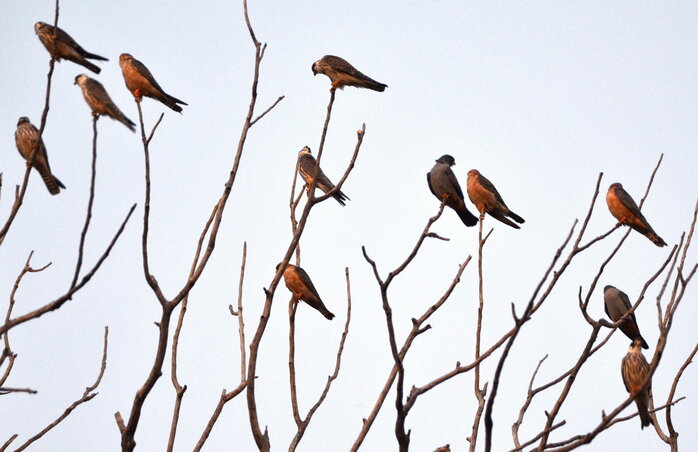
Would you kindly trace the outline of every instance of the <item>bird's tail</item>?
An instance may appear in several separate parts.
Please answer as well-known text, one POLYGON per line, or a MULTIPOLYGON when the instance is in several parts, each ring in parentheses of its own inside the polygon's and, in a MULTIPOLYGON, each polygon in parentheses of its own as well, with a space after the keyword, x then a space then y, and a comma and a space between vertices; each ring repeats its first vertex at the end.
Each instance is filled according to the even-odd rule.
POLYGON ((101 68, 100 68, 94 64, 88 61, 83 59, 79 64, 80 64, 91 71, 97 74, 101 73, 101 68))
POLYGON ((59 194, 61 188, 65 189, 65 187, 61 181, 57 178, 53 176, 50 172, 42 172, 41 176, 49 192, 53 195, 59 194))
POLYGON ((188 105, 181 101, 176 98, 165 93, 163 93, 157 97, 161 102, 173 110, 180 113, 182 112, 182 108, 178 104, 188 105))
POLYGON ((87 58, 103 61, 109 61, 108 58, 95 54, 87 52, 85 52, 84 57, 87 58))
POLYGON ((351 200, 340 190, 338 190, 333 196, 334 199, 343 206, 345 206, 347 200, 351 200))
POLYGON ((641 421, 641 429, 644 429, 644 427, 650 426, 652 423, 650 415, 648 409, 648 405, 647 401, 638 396, 636 399, 636 404, 638 409, 638 413, 641 421))
POLYGON ((646 237, 650 239, 655 245, 659 247, 663 247, 667 245, 667 243, 659 236, 653 231, 649 231, 646 235, 646 237))
POLYGON ((116 119, 127 127, 133 132, 136 132, 135 123, 132 121, 122 113, 119 110, 119 114, 116 117, 116 119))
POLYGON ((490 212, 490 215, 494 218, 505 224, 506 224, 516 229, 521 229, 518 225, 511 221, 507 218, 500 212, 493 212, 495 213, 490 212))
POLYGON ((322 302, 323 301, 307 301, 306 299, 306 303, 307 303, 313 308, 319 311, 323 316, 329 320, 331 320, 336 316, 328 310, 322 302))
POLYGON ((388 85, 372 80, 370 81, 372 82, 367 83, 366 87, 373 90, 380 92, 383 92, 388 86, 388 85))
POLYGON ((521 217, 515 213, 510 210, 508 212, 508 216, 514 220, 518 223, 523 224, 521 223, 525 223, 525 220, 521 217))
POLYGON ((455 209, 459 217, 464 224, 469 227, 475 226, 478 222, 478 218, 469 211, 465 205, 455 209))

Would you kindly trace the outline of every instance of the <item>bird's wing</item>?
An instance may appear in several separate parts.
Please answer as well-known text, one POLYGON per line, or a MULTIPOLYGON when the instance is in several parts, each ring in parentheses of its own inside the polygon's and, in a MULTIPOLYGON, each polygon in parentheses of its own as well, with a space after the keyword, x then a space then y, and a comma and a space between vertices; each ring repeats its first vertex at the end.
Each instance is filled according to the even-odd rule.
POLYGON ((352 66, 352 65, 342 58, 330 55, 323 57, 324 62, 330 66, 337 71, 341 72, 357 77, 365 77, 362 73, 352 66))
POLYGON ((429 188, 432 193, 437 197, 439 197, 438 196, 433 187, 431 181, 431 172, 428 172, 426 175, 429 188))
POLYGON ((460 199, 464 199, 464 196, 462 190, 456 177, 454 173, 451 169, 451 167, 447 168, 445 173, 448 179, 454 190, 458 195, 460 199))
POLYGON ((488 191, 494 194, 495 197, 498 202, 506 206, 501 196, 495 187, 487 178, 480 174, 478 177, 478 182, 488 191))
POLYGON ((155 88, 164 94, 164 90, 162 89, 146 66, 139 61, 135 59, 131 59, 134 69, 142 76, 155 88))
POLYGON ((624 206, 630 210, 636 215, 644 219, 641 212, 639 207, 628 193, 624 189, 620 187, 615 187, 614 191, 618 199, 624 206))
POLYGON ((110 97, 101 83, 93 79, 89 78, 85 81, 86 88, 91 95, 96 100, 100 103, 106 105, 113 103, 110 97))
POLYGON ((321 300, 319 295, 310 278, 308 274, 300 267, 296 267, 295 269, 298 275, 303 283, 317 300, 321 300))

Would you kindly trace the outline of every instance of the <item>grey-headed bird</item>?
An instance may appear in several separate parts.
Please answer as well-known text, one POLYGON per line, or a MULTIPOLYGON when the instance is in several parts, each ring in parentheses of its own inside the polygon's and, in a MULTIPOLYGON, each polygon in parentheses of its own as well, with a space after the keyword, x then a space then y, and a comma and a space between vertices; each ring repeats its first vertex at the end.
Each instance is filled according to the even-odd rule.
POLYGON ((65 188, 61 181, 52 174, 48 160, 46 148, 35 126, 30 122, 29 118, 24 116, 19 118, 15 135, 15 142, 21 156, 34 168, 39 172, 48 190, 53 195, 60 193, 60 188, 65 188))
POLYGON ((526 221, 515 213, 510 210, 504 202, 500 194, 491 182, 476 170, 473 169, 468 172, 467 181, 467 192, 470 199, 474 203, 481 214, 487 213, 494 218, 516 229, 521 229, 518 225, 508 219, 508 217, 519 223, 523 223, 526 221))
POLYGON ((182 108, 176 104, 187 105, 186 103, 166 93, 157 82, 147 67, 127 53, 122 53, 119 58, 119 62, 127 89, 132 93, 138 103, 140 102, 143 96, 149 97, 157 100, 177 112, 181 112, 182 108))
MULTIPOLYGON (((613 286, 608 285, 604 287, 604 296, 605 312, 613 322, 616 322, 632 308, 628 295, 613 286)), ((640 333, 634 312, 619 325, 620 330, 632 341, 639 341, 643 349, 649 349, 648 345, 640 333)))
POLYGON ((99 74, 101 70, 100 68, 87 60, 88 58, 103 61, 108 61, 108 59, 99 55, 88 52, 77 43, 73 38, 60 28, 43 22, 37 22, 34 27, 36 33, 40 40, 51 56, 55 57, 57 61, 64 59, 71 61, 99 74), (54 30, 56 36, 54 41, 54 30))
MULTIPOLYGON (((312 154, 309 147, 305 146, 298 154, 297 169, 306 184, 306 189, 310 190, 309 188, 318 173, 319 175, 316 183, 316 187, 326 193, 333 189, 335 186, 318 166, 316 174, 316 160, 312 154)), ((349 199, 340 189, 333 194, 334 199, 343 206, 345 206, 345 201, 349 199)))
POLYGON ((455 211, 463 223, 467 226, 473 226, 477 224, 478 218, 471 213, 465 205, 463 192, 451 167, 455 165, 455 159, 450 155, 446 154, 437 159, 435 164, 427 175, 427 180, 429 188, 439 201, 444 203, 455 211))
POLYGON ((359 88, 367 88, 376 91, 383 92, 388 85, 378 82, 359 71, 344 59, 333 55, 325 55, 319 60, 313 63, 311 68, 314 75, 320 73, 325 75, 331 79, 331 90, 341 89, 345 86, 353 86, 359 88))
POLYGON ((84 74, 81 74, 75 77, 75 84, 80 87, 85 100, 92 111, 93 115, 105 115, 122 123, 132 131, 135 132, 135 123, 125 116, 114 103, 101 83, 96 80, 89 77, 84 74))

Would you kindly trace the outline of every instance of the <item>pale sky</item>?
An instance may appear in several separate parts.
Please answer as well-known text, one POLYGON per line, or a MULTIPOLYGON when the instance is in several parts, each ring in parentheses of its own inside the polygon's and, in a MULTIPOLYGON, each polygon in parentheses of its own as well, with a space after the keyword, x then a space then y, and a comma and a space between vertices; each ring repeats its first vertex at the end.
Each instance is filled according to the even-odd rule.
MULTIPOLYGON (((464 188, 468 169, 476 168, 496 185, 509 207, 527 220, 519 231, 486 217, 485 229, 495 228, 485 249, 484 348, 511 328, 510 302, 521 312, 574 220, 586 214, 599 171, 605 174, 586 240, 608 231, 616 223, 603 202, 608 185, 619 180, 638 203, 660 154, 665 156, 642 212, 670 246, 660 249, 634 231, 599 280, 588 311, 595 318, 604 317, 602 287, 612 283, 634 299, 688 227, 697 198, 698 138, 698 5, 694 2, 491 2, 317 1, 253 1, 248 5, 257 37, 268 45, 260 76, 258 112, 285 95, 278 107, 252 128, 211 262, 193 291, 180 343, 179 380, 187 386, 175 450, 192 450, 224 389, 239 384, 238 325, 227 309, 236 300, 242 245, 248 241, 248 257, 243 299, 248 340, 254 334, 268 284, 291 239, 288 200, 298 150, 307 145, 316 153, 329 96, 327 77, 312 75, 311 64, 325 54, 337 54, 388 87, 384 93, 348 88, 338 93, 321 167, 337 182, 354 150, 357 129, 366 122, 366 136, 355 168, 342 189, 351 199, 344 208, 331 199, 314 208, 301 241, 302 264, 335 317, 331 323, 303 303, 297 313, 297 370, 302 413, 314 403, 332 369, 346 313, 344 267, 351 269, 352 321, 340 375, 297 450, 348 450, 369 413, 392 365, 379 289, 360 249, 364 244, 384 276, 403 261, 439 204, 427 187, 425 175, 443 153, 456 157, 454 171, 464 188)), ((0 312, 4 314, 14 281, 32 249, 35 268, 53 262, 46 272, 26 276, 16 297, 15 315, 26 313, 59 296, 70 286, 88 197, 92 133, 90 111, 73 79, 83 72, 100 81, 126 116, 137 122, 137 109, 123 83, 117 56, 126 51, 145 64, 166 91, 189 104, 180 116, 150 98, 142 103, 147 128, 166 112, 151 146, 152 190, 150 253, 152 271, 170 298, 184 285, 198 236, 227 179, 249 100, 254 50, 244 23, 241 2, 86 2, 61 1, 59 25, 87 50, 109 58, 98 76, 71 62, 56 64, 45 140, 52 169, 68 189, 53 198, 34 171, 24 203, 0 251, 0 312)), ((16 432, 15 448, 52 421, 94 381, 101 359, 103 326, 110 326, 108 369, 96 396, 33 446, 32 450, 118 450, 120 438, 113 413, 128 416, 135 391, 143 384, 153 360, 160 308, 143 277, 141 252, 144 176, 141 138, 107 117, 99 121, 97 188, 93 220, 88 234, 85 269, 95 263, 133 202, 139 206, 108 260, 86 288, 60 309, 10 331, 11 348, 19 355, 7 386, 36 388, 37 395, 15 394, 2 397, 0 444, 16 432)), ((506 364, 495 410, 494 451, 512 448, 511 429, 537 361, 548 354, 537 381, 544 384, 572 366, 591 331, 576 306, 579 286, 585 291, 624 229, 578 256, 536 316, 523 329, 506 364)), ((25 168, 12 137, 19 117, 27 115, 38 128, 44 100, 49 57, 33 31, 35 21, 53 22, 54 2, 23 1, 0 5, 0 56, 0 170, 3 174, 0 213, 3 223, 25 168)), ((394 281, 390 295, 400 344, 417 316, 440 297, 468 254, 477 257, 477 228, 466 228, 449 209, 432 229, 451 241, 428 240, 412 265, 394 281)), ((473 358, 477 294, 477 265, 474 259, 447 304, 431 318, 431 330, 418 338, 406 360, 406 388, 421 385, 473 358)), ((288 292, 282 284, 276 294, 256 373, 260 423, 268 426, 273 450, 286 449, 295 431, 288 391, 288 292)), ((558 419, 568 423, 551 436, 553 442, 586 432, 627 397, 619 370, 629 341, 619 332, 582 370, 558 419)), ((413 451, 429 451, 450 442, 453 451, 465 451, 476 403, 469 372, 420 397, 407 420, 413 451)), ((697 341, 698 291, 694 281, 680 307, 652 388, 657 406, 665 402, 673 376, 697 341)), ((162 378, 147 399, 136 436, 139 451, 165 450, 174 399, 167 356, 162 378)), ((254 450, 244 394, 227 404, 204 450, 254 450)), ((698 441, 698 369, 688 367, 676 395, 688 397, 672 409, 682 451, 698 441)), ((653 429, 641 429, 636 418, 601 434, 586 450, 666 450, 653 429)), ((361 450, 396 450, 394 389, 361 450)), ((635 313, 652 355, 658 338, 656 297, 662 281, 656 281, 635 313)), ((559 386, 535 399, 521 430, 524 441, 539 432, 560 390, 559 386)), ((498 354, 482 366, 482 381, 491 381, 498 354)), ((690 251, 686 266, 695 264, 697 252, 690 251)))

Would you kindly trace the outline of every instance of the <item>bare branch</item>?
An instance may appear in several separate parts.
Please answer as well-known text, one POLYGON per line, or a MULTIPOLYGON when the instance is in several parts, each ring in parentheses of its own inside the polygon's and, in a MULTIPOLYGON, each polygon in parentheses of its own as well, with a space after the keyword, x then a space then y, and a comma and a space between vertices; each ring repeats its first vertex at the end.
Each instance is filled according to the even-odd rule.
POLYGON ((96 380, 92 385, 86 388, 81 398, 72 403, 59 417, 40 432, 25 442, 25 443, 15 450, 15 452, 19 452, 24 450, 34 442, 44 436, 49 431, 61 422, 68 416, 80 405, 94 398, 98 393, 93 391, 97 388, 101 381, 106 368, 107 359, 108 337, 108 327, 105 326, 104 337, 104 343, 100 370, 96 380))
POLYGON ((345 276, 347 288, 347 317, 336 355, 334 372, 328 378, 324 388, 320 396, 314 405, 310 409, 305 417, 298 426, 298 430, 289 447, 289 452, 295 451, 305 432, 311 421, 314 414, 324 401, 330 390, 332 383, 338 377, 341 365, 341 360, 344 349, 346 338, 348 334, 351 317, 351 291, 349 273, 348 268, 345 268, 345 276))
POLYGON ((76 286, 82 264, 85 240, 91 219, 92 215, 92 210, 95 192, 96 165, 97 153, 97 122, 99 118, 99 114, 93 114, 93 139, 92 154, 91 177, 91 182, 86 217, 84 226, 80 238, 77 263, 73 279, 70 288, 75 287, 76 286))
POLYGON ((238 290, 237 311, 235 311, 229 306, 230 313, 237 317, 238 323, 238 332, 240 340, 241 364, 241 373, 240 382, 237 388, 230 392, 223 389, 217 405, 194 450, 199 451, 203 446, 223 410, 224 405, 238 395, 248 385, 245 374, 246 365, 244 323, 242 299, 244 275, 245 273, 247 249, 247 242, 243 243, 243 251, 238 290))
POLYGON ((84 276, 77 285, 60 297, 38 309, 26 314, 6 322, 0 328, 0 335, 4 334, 8 331, 16 326, 25 322, 39 317, 48 312, 58 309, 67 301, 71 299, 73 295, 86 285, 98 270, 109 255, 119 237, 123 231, 137 204, 134 204, 129 211, 121 225, 117 231, 109 245, 90 271, 84 276))

